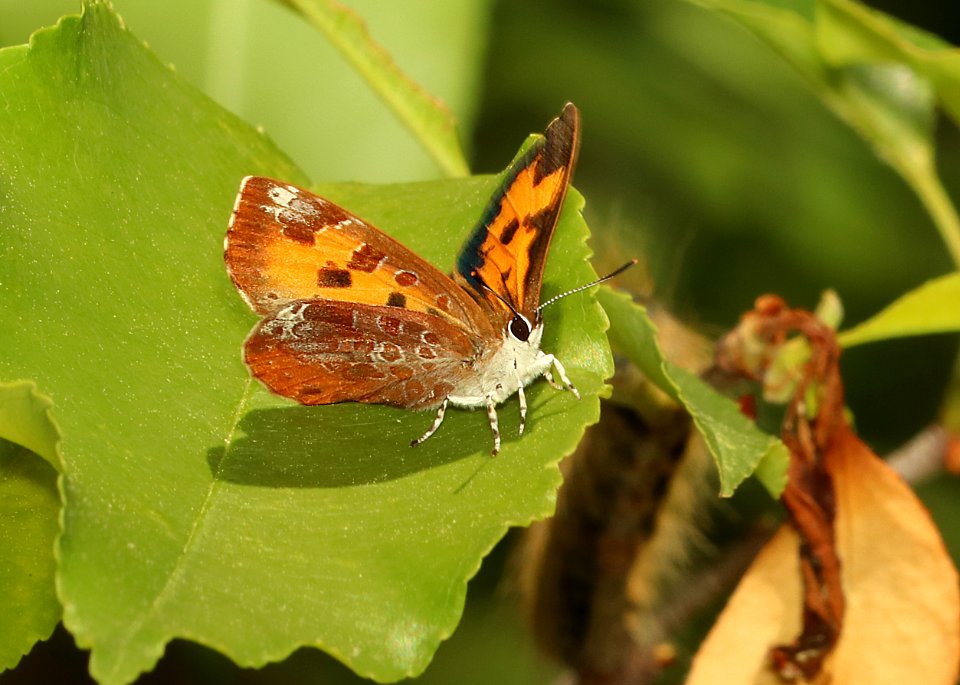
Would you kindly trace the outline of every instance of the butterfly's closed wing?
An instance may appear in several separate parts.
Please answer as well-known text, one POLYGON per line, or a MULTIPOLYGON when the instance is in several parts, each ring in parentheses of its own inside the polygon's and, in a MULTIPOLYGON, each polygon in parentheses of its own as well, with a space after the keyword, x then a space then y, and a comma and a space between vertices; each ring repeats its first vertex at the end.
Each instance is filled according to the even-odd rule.
POLYGON ((503 310, 502 314, 509 320, 510 311, 500 300, 484 291, 480 281, 532 322, 539 303, 546 256, 567 190, 579 147, 579 112, 573 104, 567 104, 559 117, 551 122, 543 136, 509 167, 501 187, 494 195, 460 255, 457 265, 457 281, 484 295, 494 311, 503 310))
POLYGON ((265 177, 247 177, 241 186, 225 241, 225 259, 231 278, 252 308, 260 315, 275 313, 293 301, 315 299, 392 307, 434 314, 461 328, 485 331, 486 319, 475 302, 447 276, 398 242, 337 205, 303 189, 265 177))
POLYGON ((450 379, 456 379, 478 353, 465 331, 434 315, 389 307, 316 300, 294 301, 262 321, 251 333, 245 345, 245 360, 252 372, 274 392, 308 405, 327 404, 345 401, 384 404, 409 408, 436 407, 455 388, 450 379))

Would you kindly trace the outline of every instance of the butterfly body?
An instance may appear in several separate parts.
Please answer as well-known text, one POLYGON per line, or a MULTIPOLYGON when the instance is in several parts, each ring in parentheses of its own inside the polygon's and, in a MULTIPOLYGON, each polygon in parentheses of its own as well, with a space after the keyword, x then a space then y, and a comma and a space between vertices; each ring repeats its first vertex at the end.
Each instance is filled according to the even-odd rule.
POLYGON ((473 366, 473 370, 448 396, 449 402, 455 406, 474 408, 486 406, 487 398, 491 398, 496 405, 503 402, 549 370, 554 362, 554 356, 543 353, 539 348, 542 331, 542 326, 534 329, 527 341, 519 340, 506 331, 502 344, 488 352, 486 358, 481 358, 473 366))
POLYGON ((253 375, 274 392, 311 406, 348 401, 391 405, 411 409, 438 409, 433 426, 412 444, 420 444, 439 428, 447 405, 486 409, 494 436, 494 454, 501 447, 495 406, 517 393, 521 412, 521 434, 526 410, 524 387, 543 375, 552 385, 554 369, 565 386, 577 394, 557 358, 540 350, 543 328, 539 299, 546 255, 569 182, 579 138, 577 109, 569 104, 540 140, 508 169, 503 186, 494 196, 459 257, 453 276, 447 276, 397 241, 337 205, 300 188, 260 176, 243 180, 225 240, 225 259, 230 277, 251 308, 263 317, 244 342, 244 358, 253 375))

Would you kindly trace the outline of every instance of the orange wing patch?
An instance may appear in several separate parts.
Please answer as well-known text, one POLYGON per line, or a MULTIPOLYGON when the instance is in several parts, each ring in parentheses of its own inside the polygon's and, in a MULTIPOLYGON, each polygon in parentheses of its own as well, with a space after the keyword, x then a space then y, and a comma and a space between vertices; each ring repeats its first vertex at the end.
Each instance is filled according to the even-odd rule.
POLYGON ((261 315, 272 313, 293 301, 311 299, 395 307, 436 315, 461 328, 484 329, 484 315, 469 297, 453 297, 449 295, 457 286, 444 274, 396 241, 335 204, 297 187, 262 177, 248 177, 243 183, 226 238, 225 257, 231 278, 252 308, 261 315))
MULTIPOLYGON (((499 212, 488 226, 488 237, 480 248, 485 260, 475 269, 482 280, 495 290, 500 290, 499 286, 512 295, 507 299, 519 309, 532 298, 529 289, 535 285, 526 280, 533 267, 532 262, 541 251, 538 244, 543 242, 552 229, 551 221, 555 221, 565 190, 567 177, 566 168, 559 169, 535 183, 536 167, 528 166, 521 171, 504 193, 499 212)), ((532 300, 539 305, 539 291, 532 300)))
POLYGON ((482 292, 487 300, 498 309, 507 309, 503 302, 483 291, 480 281, 532 321, 538 303, 547 251, 561 210, 575 162, 579 144, 579 114, 574 106, 568 104, 560 116, 549 125, 543 137, 535 143, 508 168, 502 188, 495 194, 460 256, 457 268, 460 283, 482 292))

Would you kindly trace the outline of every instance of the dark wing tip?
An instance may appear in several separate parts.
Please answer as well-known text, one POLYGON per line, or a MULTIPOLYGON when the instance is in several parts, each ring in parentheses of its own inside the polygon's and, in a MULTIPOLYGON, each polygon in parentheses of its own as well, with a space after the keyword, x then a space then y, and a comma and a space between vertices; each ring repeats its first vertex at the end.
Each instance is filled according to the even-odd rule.
POLYGON ((538 169, 538 176, 548 176, 561 167, 568 166, 568 174, 572 172, 579 149, 580 137, 580 114, 578 108, 572 103, 567 102, 560 115, 547 126, 544 136, 544 158, 538 169))
POLYGON ((554 137, 558 137, 562 139, 575 139, 579 142, 580 120, 580 113, 578 108, 573 103, 569 102, 564 105, 560 115, 549 124, 546 130, 545 134, 548 140, 554 137))
POLYGON ((559 119, 566 121, 570 125, 578 128, 579 124, 580 114, 578 108, 571 102, 567 102, 564 106, 559 119))

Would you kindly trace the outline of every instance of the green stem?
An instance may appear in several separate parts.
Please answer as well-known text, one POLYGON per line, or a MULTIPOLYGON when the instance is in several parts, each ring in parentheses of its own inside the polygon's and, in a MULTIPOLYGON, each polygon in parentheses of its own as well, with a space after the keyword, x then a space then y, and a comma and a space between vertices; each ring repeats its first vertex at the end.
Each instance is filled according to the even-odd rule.
POLYGON ((277 0, 302 15, 323 34, 365 81, 372 91, 382 99, 444 172, 447 176, 460 177, 469 175, 469 169, 458 138, 455 118, 442 102, 431 95, 400 70, 388 53, 372 39, 365 24, 360 17, 334 0, 277 0))
POLYGON ((909 165, 902 165, 901 170, 905 179, 914 189, 933 220, 936 227, 945 243, 955 265, 960 269, 960 220, 955 207, 940 181, 932 163, 919 166, 909 165))

